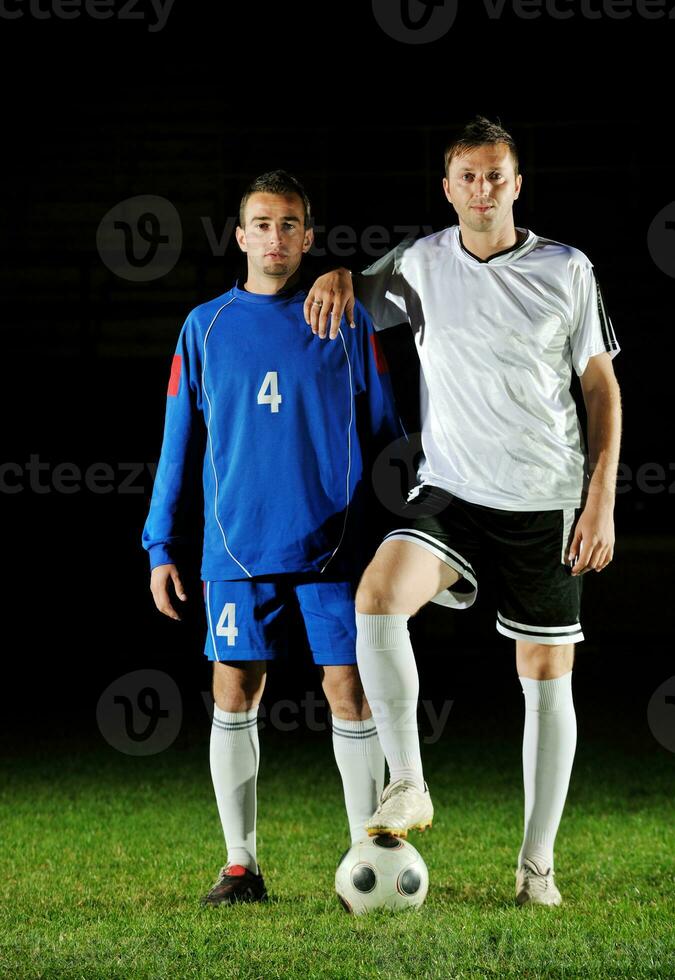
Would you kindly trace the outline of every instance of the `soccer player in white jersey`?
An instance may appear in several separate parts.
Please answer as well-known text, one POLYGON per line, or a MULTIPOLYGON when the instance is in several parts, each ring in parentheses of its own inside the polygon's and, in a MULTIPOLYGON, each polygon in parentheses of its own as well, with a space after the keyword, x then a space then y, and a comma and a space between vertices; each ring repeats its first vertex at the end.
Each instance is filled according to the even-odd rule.
POLYGON ((237 242, 247 258, 246 281, 191 311, 178 338, 167 395, 164 440, 142 541, 150 557, 152 595, 160 612, 179 620, 170 587, 183 603, 186 597, 179 570, 196 527, 191 521, 191 506, 203 486, 204 528, 201 572, 208 627, 204 653, 213 664, 214 711, 210 747, 211 773, 227 850, 227 862, 203 901, 209 905, 266 900, 267 893, 257 858, 256 825, 259 749, 257 716, 269 662, 286 653, 290 613, 299 609, 332 715, 333 749, 342 781, 352 843, 367 836, 364 825, 376 805, 384 782, 384 758, 356 667, 355 589, 364 566, 376 549, 369 528, 381 518, 369 481, 370 457, 402 433, 385 367, 368 314, 357 306, 358 331, 344 330, 337 345, 325 345, 307 330, 302 312, 306 293, 299 280, 301 260, 312 244, 310 205, 302 186, 284 171, 273 171, 252 182, 241 201, 237 242))
MULTIPOLYGON (((612 560, 615 540, 613 515, 621 426, 620 394, 611 361, 619 349, 590 260, 579 250, 514 226, 513 210, 522 182, 514 140, 502 127, 478 116, 446 150, 443 188, 459 223, 415 242, 404 242, 354 279, 357 294, 380 329, 407 321, 413 329, 421 367, 422 463, 407 505, 408 519, 384 538, 357 591, 357 661, 368 700, 385 708, 376 720, 391 779, 368 826, 369 832, 400 834, 432 824, 433 808, 423 775, 417 729, 397 723, 403 704, 415 705, 420 687, 406 621, 430 600, 461 610, 475 602, 482 565, 492 563, 498 581, 497 631, 516 640, 516 667, 525 699, 523 761, 525 826, 515 874, 517 904, 558 905, 562 900, 554 880, 554 842, 564 808, 576 745, 576 722, 571 683, 575 644, 584 639, 579 618, 581 575, 601 571, 612 560), (572 369, 579 377, 587 411, 588 462, 570 386, 572 369)), ((345 311, 350 321, 353 296, 350 274, 344 268, 320 277, 308 294, 304 318, 324 338, 345 311)))

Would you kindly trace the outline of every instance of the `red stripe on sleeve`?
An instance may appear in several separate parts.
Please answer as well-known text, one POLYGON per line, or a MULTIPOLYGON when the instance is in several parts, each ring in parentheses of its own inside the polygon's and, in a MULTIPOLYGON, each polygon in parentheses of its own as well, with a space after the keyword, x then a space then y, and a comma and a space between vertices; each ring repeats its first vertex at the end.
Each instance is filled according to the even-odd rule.
POLYGON ((371 332, 370 337, 370 341, 378 374, 383 374, 389 372, 388 364, 385 356, 379 344, 379 342, 375 334, 371 332))
POLYGON ((181 355, 174 355, 171 368, 171 372, 167 392, 167 396, 176 396, 178 393, 181 374, 182 359, 181 355))

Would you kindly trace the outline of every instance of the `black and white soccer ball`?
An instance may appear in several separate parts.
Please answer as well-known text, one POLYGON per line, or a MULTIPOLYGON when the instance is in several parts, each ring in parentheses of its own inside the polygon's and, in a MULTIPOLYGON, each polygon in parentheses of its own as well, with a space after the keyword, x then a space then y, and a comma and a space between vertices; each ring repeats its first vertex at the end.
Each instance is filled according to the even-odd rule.
POLYGON ((346 911, 359 915, 378 909, 402 910, 421 906, 426 897, 429 883, 428 872, 425 862, 417 850, 405 840, 387 835, 378 835, 353 845, 343 856, 338 865, 335 878, 335 887, 339 900, 346 911))

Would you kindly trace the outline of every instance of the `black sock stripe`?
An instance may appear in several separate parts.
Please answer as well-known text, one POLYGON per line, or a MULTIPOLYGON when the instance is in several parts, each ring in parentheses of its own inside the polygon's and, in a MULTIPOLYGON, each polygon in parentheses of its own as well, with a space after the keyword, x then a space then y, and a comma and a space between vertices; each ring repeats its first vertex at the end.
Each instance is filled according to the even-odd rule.
POLYGON ((340 736, 338 737, 360 740, 372 738, 377 735, 377 730, 374 726, 373 728, 361 733, 348 732, 347 730, 337 728, 333 725, 333 734, 340 736))
POLYGON ((229 723, 230 722, 223 722, 215 718, 214 715, 212 722, 214 726, 226 731, 233 731, 244 730, 256 726, 258 720, 257 716, 249 721, 229 723))

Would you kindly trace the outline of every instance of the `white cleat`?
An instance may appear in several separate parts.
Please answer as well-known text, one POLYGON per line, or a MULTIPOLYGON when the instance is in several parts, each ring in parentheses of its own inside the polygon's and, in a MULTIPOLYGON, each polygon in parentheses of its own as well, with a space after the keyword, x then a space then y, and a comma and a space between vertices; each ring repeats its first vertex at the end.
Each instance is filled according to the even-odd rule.
POLYGON ((561 895, 554 882, 554 873, 551 868, 538 864, 533 858, 525 858, 521 866, 516 870, 516 903, 520 906, 527 904, 532 905, 559 906, 562 902, 561 895))
POLYGON ((385 787, 376 811, 364 827, 370 836, 385 834, 405 838, 411 829, 423 830, 432 826, 434 811, 427 785, 420 791, 416 784, 406 779, 399 779, 385 787))

